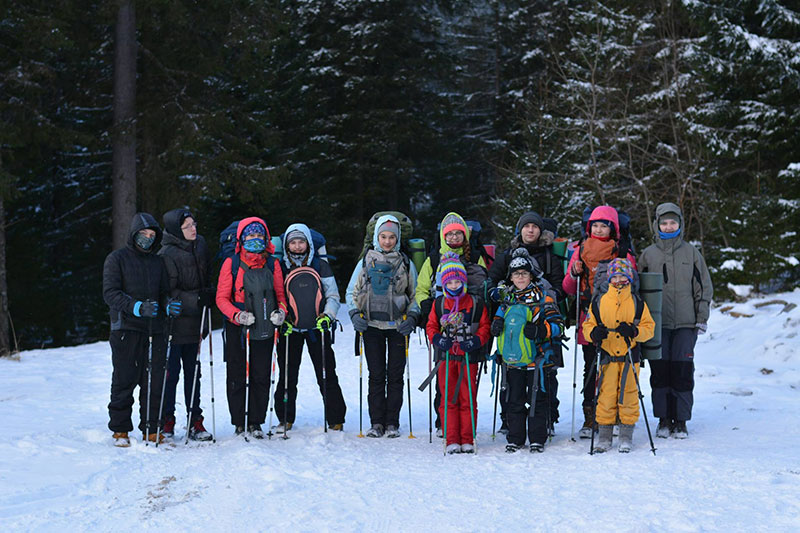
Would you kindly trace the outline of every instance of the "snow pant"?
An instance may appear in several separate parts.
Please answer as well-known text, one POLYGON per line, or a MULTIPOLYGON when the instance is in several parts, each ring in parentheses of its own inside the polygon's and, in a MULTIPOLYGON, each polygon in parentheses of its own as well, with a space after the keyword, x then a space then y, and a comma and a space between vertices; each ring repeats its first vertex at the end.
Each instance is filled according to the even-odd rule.
POLYGON ((331 336, 329 331, 325 332, 325 377, 323 381, 322 356, 322 336, 317 329, 303 332, 294 332, 288 336, 280 336, 277 348, 279 375, 274 395, 275 412, 280 422, 294 423, 296 414, 297 385, 304 344, 306 345, 313 365, 320 394, 324 395, 326 407, 325 419, 330 426, 344 423, 346 407, 336 372, 335 355, 331 345, 331 336), (284 403, 286 378, 288 378, 288 395, 284 403), (286 366, 286 355, 287 341, 289 353, 288 370, 286 366))
POLYGON ((524 446, 527 437, 530 443, 545 443, 547 436, 547 421, 549 412, 548 399, 548 393, 542 390, 542 382, 535 383, 535 379, 539 379, 539 375, 534 369, 506 367, 506 381, 507 389, 501 396, 506 396, 506 417, 508 428, 507 443, 524 446), (533 399, 534 389, 538 386, 538 390, 535 394, 535 399, 533 399))
MULTIPOLYGON (((545 378, 547 382, 546 386, 547 392, 546 391, 547 408, 550 412, 549 423, 551 427, 559 420, 559 412, 558 408, 560 404, 557 395, 558 388, 557 373, 557 368, 547 369, 545 378)), ((506 394, 500 394, 499 400, 500 408, 501 429, 508 428, 508 421, 507 417, 508 407, 506 399, 506 394)))
POLYGON ((596 347, 591 344, 586 345, 581 345, 584 360, 583 379, 584 386, 583 391, 583 399, 582 406, 591 408, 594 403, 594 398, 596 387, 597 372, 593 366, 597 356, 596 347))
POLYGON ((691 419, 693 403, 694 373, 694 363, 693 354, 697 337, 695 328, 687 328, 669 329, 663 328, 662 333, 662 359, 650 361, 651 375, 650 379, 653 410, 655 417, 673 420, 686 421, 691 419))
POLYGON ((133 430, 132 418, 132 408, 134 401, 134 389, 139 386, 139 428, 144 434, 149 419, 149 433, 156 433, 160 423, 158 416, 166 352, 166 342, 163 334, 152 335, 152 356, 150 372, 148 377, 148 362, 150 345, 147 333, 128 330, 117 330, 111 332, 109 340, 112 352, 112 376, 110 400, 108 405, 109 415, 109 429, 114 432, 129 432, 133 430), (147 409, 147 399, 148 380, 150 384, 149 413, 147 409))
POLYGON ((639 363, 635 362, 632 367, 624 362, 612 362, 601 365, 601 380, 595 420, 600 425, 615 425, 618 416, 621 424, 631 425, 635 424, 639 417, 639 402, 637 385, 633 372, 638 376, 639 363))
POLYGON ((443 422, 445 418, 445 404, 447 409, 446 426, 444 430, 447 444, 473 444, 473 435, 472 418, 469 400, 469 388, 471 384, 475 422, 477 425, 477 385, 478 363, 470 363, 469 368, 469 381, 467 377, 467 367, 464 357, 451 357, 448 365, 443 362, 438 371, 438 379, 441 386, 442 398, 439 414, 443 422))
POLYGON ((164 399, 163 413, 165 418, 175 416, 176 391, 182 365, 184 373, 183 388, 186 413, 188 414, 190 405, 193 405, 192 410, 191 423, 202 417, 202 411, 200 404, 200 394, 201 376, 200 369, 196 362, 198 355, 198 343, 178 344, 173 343, 170 347, 170 351, 168 355, 166 385, 164 399), (191 402, 191 396, 194 379, 194 375, 196 366, 198 370, 197 381, 194 385, 195 391, 194 402, 191 402))
MULTIPOLYGON (((225 339, 224 350, 227 374, 226 381, 227 396, 231 418, 231 423, 236 426, 245 426, 246 357, 246 333, 245 328, 226 321, 225 326, 225 339)), ((264 340, 250 340, 249 355, 249 391, 247 425, 261 425, 265 421, 269 392, 269 373, 271 357, 274 341, 272 337, 264 340)))
POLYGON ((399 334, 396 329, 382 329, 369 327, 363 335, 365 354, 369 373, 368 380, 368 402, 370 421, 372 425, 378 424, 400 428, 400 412, 403 404, 404 372, 406 363, 405 350, 405 337, 399 334))

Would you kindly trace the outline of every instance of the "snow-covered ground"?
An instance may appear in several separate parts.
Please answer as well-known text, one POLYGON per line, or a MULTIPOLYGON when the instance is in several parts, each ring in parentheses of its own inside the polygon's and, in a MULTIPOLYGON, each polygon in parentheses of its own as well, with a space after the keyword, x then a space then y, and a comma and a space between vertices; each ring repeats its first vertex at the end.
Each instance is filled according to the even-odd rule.
MULTIPOLYGON (((560 373, 561 420, 544 454, 504 453, 504 439, 491 440, 493 398, 485 375, 479 395, 478 454, 443 457, 440 439, 428 443, 428 395, 415 390, 427 371, 427 350, 414 339, 410 347, 415 439, 407 439, 407 410, 402 411, 403 436, 398 439, 358 439, 359 419, 358 370, 349 323, 337 337, 337 367, 348 407, 345 433, 322 433, 322 404, 307 355, 301 368, 297 423, 289 438, 245 442, 234 436, 227 412, 220 332, 214 334, 217 444, 153 448, 136 440, 130 449, 113 448, 106 424, 111 371, 110 348, 105 342, 79 347, 23 352, 20 361, 0 360, 0 523, 5 531, 243 530, 514 531, 546 530, 697 531, 800 531, 800 307, 786 310, 782 303, 756 307, 756 303, 780 299, 800 306, 800 289, 736 305, 725 313, 716 308, 696 350, 695 409, 688 440, 656 439, 657 456, 650 452, 643 418, 637 425, 632 454, 588 455, 589 441, 570 442, 572 351, 560 373), (731 316, 730 311, 754 316, 731 316)), ((207 343, 203 349, 203 406, 211 429, 210 389, 207 343)), ((650 414, 648 368, 641 373, 650 414)))

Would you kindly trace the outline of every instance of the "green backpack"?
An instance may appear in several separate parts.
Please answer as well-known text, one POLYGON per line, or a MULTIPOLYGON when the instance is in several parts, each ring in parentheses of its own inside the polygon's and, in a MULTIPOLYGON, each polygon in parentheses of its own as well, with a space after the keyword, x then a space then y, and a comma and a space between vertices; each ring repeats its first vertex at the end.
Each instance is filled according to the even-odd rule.
POLYGON ((506 364, 514 366, 527 366, 534 362, 536 354, 536 345, 524 336, 524 326, 533 319, 531 308, 522 304, 509 305, 504 314, 504 330, 498 338, 498 350, 506 364))

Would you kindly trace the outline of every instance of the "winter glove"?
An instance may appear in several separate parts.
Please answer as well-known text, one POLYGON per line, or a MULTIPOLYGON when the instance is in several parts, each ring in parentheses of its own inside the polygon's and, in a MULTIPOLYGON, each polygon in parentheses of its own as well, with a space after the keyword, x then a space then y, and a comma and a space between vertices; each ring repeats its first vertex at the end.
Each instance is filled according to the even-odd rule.
POLYGON ((505 283, 501 281, 498 285, 489 292, 489 296, 492 301, 499 303, 513 303, 514 299, 513 291, 511 291, 505 283))
POLYGON ((138 317, 149 318, 153 318, 157 316, 159 306, 157 301, 137 301, 134 305, 133 314, 138 317))
POLYGON ((526 338, 530 340, 539 340, 546 339, 548 335, 548 331, 545 323, 540 321, 535 322, 527 322, 523 329, 523 333, 526 338))
POLYGON ((358 310, 354 310, 350 312, 351 321, 355 330, 356 331, 362 333, 366 332, 368 327, 368 322, 358 310))
POLYGON ((440 334, 435 334, 432 340, 432 344, 438 348, 443 351, 448 351, 452 348, 453 340, 440 334))
POLYGON ((698 335, 706 333, 707 329, 707 324, 705 323, 696 323, 695 327, 698 335))
POLYGON ((293 325, 288 321, 284 321, 284 322, 280 327, 280 333, 285 336, 287 336, 293 333, 293 325))
POLYGON ((175 298, 169 300, 166 307, 168 315, 171 317, 177 317, 181 314, 182 308, 182 303, 180 299, 175 298))
POLYGON ((590 332, 590 337, 594 344, 599 344, 608 337, 608 328, 603 325, 598 325, 590 332))
POLYGON ((570 274, 572 278, 576 278, 581 274, 583 269, 583 265, 581 261, 580 260, 576 260, 572 265, 570 268, 570 274))
POLYGON ((503 333, 504 329, 504 317, 495 317, 492 322, 490 331, 492 336, 499 337, 503 333))
POLYGON ((408 316, 407 318, 399 323, 397 327, 397 332, 403 336, 407 336, 411 334, 414 330, 416 326, 416 318, 413 316, 408 316))
POLYGON ((472 352, 476 350, 480 349, 483 344, 480 339, 477 335, 474 335, 459 343, 460 349, 465 352, 472 352))
POLYGON ((616 326, 616 332, 623 337, 629 340, 634 339, 638 334, 638 329, 634 324, 623 322, 616 326))
POLYGON ((201 288, 198 293, 198 307, 211 307, 214 303, 216 292, 215 288, 201 288))
POLYGON ((282 309, 277 309, 271 313, 269 318, 273 325, 277 327, 281 326, 285 320, 286 314, 282 309))
POLYGON ((330 328, 331 322, 330 317, 325 314, 323 314, 316 318, 316 329, 322 331, 326 331, 330 328))
POLYGON ((236 322, 241 325, 246 326, 250 326, 255 323, 255 316, 253 313, 246 311, 241 311, 234 316, 236 322))

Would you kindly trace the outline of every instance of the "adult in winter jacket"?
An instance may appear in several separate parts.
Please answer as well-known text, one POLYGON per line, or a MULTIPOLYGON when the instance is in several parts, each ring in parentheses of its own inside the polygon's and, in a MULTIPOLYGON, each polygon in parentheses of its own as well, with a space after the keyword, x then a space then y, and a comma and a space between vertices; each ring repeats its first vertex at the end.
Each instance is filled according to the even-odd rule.
POLYGON ((330 329, 340 307, 338 287, 331 268, 327 261, 317 257, 310 229, 304 224, 291 224, 283 235, 283 257, 280 264, 284 280, 289 314, 282 329, 284 334, 279 337, 277 351, 280 375, 274 395, 274 400, 279 423, 275 429, 278 434, 291 429, 295 419, 298 375, 305 341, 314 368, 319 390, 323 397, 326 409, 325 421, 332 430, 342 431, 345 419, 346 407, 336 372, 335 356, 332 346, 330 329), (288 390, 284 387, 288 377, 288 390))
MULTIPOLYGON (((587 236, 579 245, 577 253, 573 253, 568 266, 568 274, 563 278, 562 286, 566 294, 578 295, 581 312, 579 316, 580 325, 586 320, 587 312, 592 296, 597 268, 602 263, 606 264, 620 255, 620 237, 618 213, 614 207, 603 205, 593 210, 587 223, 586 230, 587 236)), ((593 409, 596 374, 593 363, 596 357, 596 350, 594 344, 588 342, 579 326, 577 340, 582 347, 584 359, 584 380, 583 401, 584 423, 579 433, 580 438, 590 438, 594 419, 593 409)), ((625 250, 626 257, 635 268, 635 258, 625 250)))
POLYGON ((390 438, 399 437, 400 413, 403 403, 403 376, 405 368, 407 338, 417 325, 420 315, 419 307, 414 300, 417 273, 413 262, 400 250, 401 236, 401 226, 396 216, 384 215, 376 221, 371 248, 367 251, 362 261, 358 262, 351 276, 347 289, 346 300, 353 325, 362 338, 369 373, 368 384, 368 402, 371 427, 367 433, 368 437, 378 438, 385 435, 390 438))
POLYGON ((161 248, 158 253, 163 259, 168 273, 171 297, 179 299, 182 303, 181 317, 169 320, 167 333, 172 336, 169 347, 163 409, 164 419, 163 435, 168 438, 174 436, 176 390, 182 366, 184 377, 184 398, 187 415, 192 407, 188 430, 190 440, 211 441, 212 435, 204 428, 200 397, 201 380, 200 367, 197 363, 199 343, 210 328, 204 325, 204 331, 200 331, 203 316, 213 303, 214 290, 209 282, 210 256, 205 239, 197 231, 197 222, 189 209, 179 208, 166 212, 163 217, 164 229, 161 248), (192 389, 196 392, 192 400, 192 389), (195 367, 198 371, 195 377, 195 367))
POLYGON ((235 427, 236 434, 243 434, 246 430, 255 438, 263 438, 264 434, 261 425, 265 422, 269 391, 269 366, 276 330, 283 324, 287 309, 282 271, 277 260, 270 255, 275 252, 266 223, 258 217, 249 217, 240 221, 237 228, 237 239, 234 256, 225 259, 221 267, 216 294, 216 305, 226 319, 225 328, 225 358, 227 366, 227 393, 231 422, 235 427))
POLYGON ((698 334, 706 331, 710 305, 713 295, 713 288, 709 272, 703 257, 694 246, 683 240, 684 221, 680 208, 672 203, 659 204, 656 210, 654 224, 656 242, 643 251, 639 260, 640 272, 662 272, 664 277, 662 308, 662 359, 651 361, 651 382, 653 409, 659 420, 657 434, 660 438, 672 435, 678 438, 688 437, 686 421, 690 420, 693 406, 694 371, 694 349, 698 334))
POLYGON ((619 440, 619 451, 625 453, 630 452, 634 427, 639 415, 638 391, 636 382, 641 358, 639 344, 645 342, 653 337, 655 325, 647 306, 638 296, 632 293, 633 269, 626 259, 614 259, 608 266, 608 291, 593 300, 588 315, 582 326, 582 335, 591 339, 600 351, 600 388, 597 401, 596 420, 598 427, 598 441, 594 451, 602 453, 611 449, 613 426, 618 418, 620 423, 619 440))
POLYGON ((447 453, 474 453, 474 438, 477 421, 477 376, 480 362, 485 360, 484 347, 489 340, 490 330, 489 314, 485 304, 479 296, 469 295, 466 290, 467 272, 459 257, 453 252, 448 252, 441 258, 440 271, 444 294, 436 298, 427 320, 426 331, 430 343, 435 349, 438 371, 438 381, 442 388, 443 400, 440 407, 440 419, 444 421, 443 427, 447 453))
POLYGON ((139 386, 140 421, 138 426, 146 440, 156 442, 160 422, 158 418, 161 385, 166 354, 166 343, 164 335, 164 320, 167 313, 172 316, 180 315, 180 301, 169 301, 169 279, 164 263, 155 252, 162 238, 162 231, 155 219, 149 213, 137 213, 132 219, 127 245, 110 253, 105 260, 103 271, 103 295, 105 303, 109 306, 111 329, 109 340, 112 352, 112 377, 108 427, 112 431, 115 446, 126 447, 130 445, 129 433, 133 428, 131 419, 134 389, 139 386))

